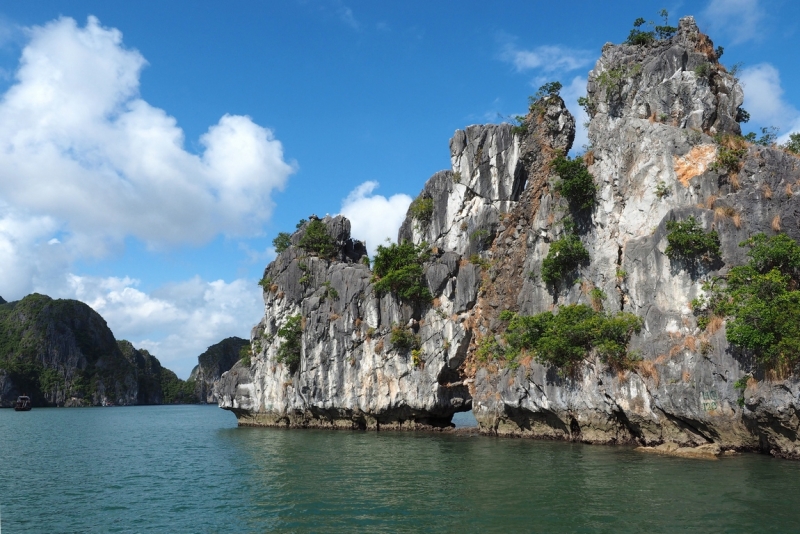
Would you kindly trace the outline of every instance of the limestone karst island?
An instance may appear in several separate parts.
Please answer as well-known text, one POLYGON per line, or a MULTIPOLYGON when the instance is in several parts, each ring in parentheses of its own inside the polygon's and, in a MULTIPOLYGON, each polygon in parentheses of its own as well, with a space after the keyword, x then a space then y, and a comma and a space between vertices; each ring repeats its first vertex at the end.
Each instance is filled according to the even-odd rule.
POLYGON ((216 387, 220 406, 235 413, 240 425, 372 429, 441 429, 449 426, 454 413, 472 410, 482 433, 612 444, 633 444, 712 455, 731 450, 761 451, 788 458, 799 458, 797 409, 800 383, 795 372, 800 355, 799 146, 776 146, 773 138, 742 137, 743 90, 735 74, 718 61, 722 53, 689 16, 661 35, 635 30, 625 45, 605 44, 580 102, 589 114, 589 147, 581 157, 569 159, 576 123, 559 95, 560 83, 545 84, 517 125, 473 125, 455 133, 449 144, 452 167, 432 175, 410 207, 395 244, 383 246, 371 259, 344 217, 310 218, 276 240, 280 253, 263 274, 264 317, 251 332, 251 354, 222 376, 216 387))

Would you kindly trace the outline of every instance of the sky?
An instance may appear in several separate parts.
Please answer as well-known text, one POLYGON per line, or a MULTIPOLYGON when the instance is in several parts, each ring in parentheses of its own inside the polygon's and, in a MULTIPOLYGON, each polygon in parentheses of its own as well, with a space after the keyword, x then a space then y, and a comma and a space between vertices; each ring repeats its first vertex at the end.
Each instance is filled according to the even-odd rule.
POLYGON ((775 125, 783 139, 800 128, 800 79, 795 52, 800 44, 800 4, 787 0, 544 2, 413 1, 395 2, 312 0, 209 2, 38 0, 34 2, 0 2, 0 296, 11 302, 33 292, 85 301, 105 318, 116 337, 148 350, 184 379, 207 347, 231 335, 246 337, 264 312, 258 280, 275 254, 271 244, 278 231, 293 231, 301 217, 342 213, 352 220, 352 237, 365 240, 370 250, 395 237, 408 205, 433 173, 450 167, 448 142, 454 131, 472 124, 502 122, 526 111, 527 97, 545 82, 559 80, 564 86, 561 93, 580 125, 573 153, 588 143, 577 98, 585 94, 586 78, 606 42, 623 42, 637 17, 655 20, 664 7, 673 26, 681 16, 694 15, 702 31, 725 49, 722 64, 737 65, 751 119, 744 132, 775 125))

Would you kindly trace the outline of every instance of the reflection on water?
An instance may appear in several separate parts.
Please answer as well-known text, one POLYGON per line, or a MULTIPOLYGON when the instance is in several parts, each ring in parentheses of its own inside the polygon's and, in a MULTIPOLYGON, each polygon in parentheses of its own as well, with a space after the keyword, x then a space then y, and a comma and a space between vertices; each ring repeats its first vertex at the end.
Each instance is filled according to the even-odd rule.
POLYGON ((668 531, 783 532, 796 529, 800 515, 795 503, 800 484, 800 464, 751 454, 707 462, 645 455, 628 448, 432 433, 327 431, 236 428, 232 414, 207 406, 89 409, 39 409, 25 414, 0 410, 0 454, 4 476, 0 478, 0 507, 5 532, 140 532, 144 530, 182 532, 349 531, 388 532, 422 530, 480 532, 493 531, 558 531, 615 532, 668 531))

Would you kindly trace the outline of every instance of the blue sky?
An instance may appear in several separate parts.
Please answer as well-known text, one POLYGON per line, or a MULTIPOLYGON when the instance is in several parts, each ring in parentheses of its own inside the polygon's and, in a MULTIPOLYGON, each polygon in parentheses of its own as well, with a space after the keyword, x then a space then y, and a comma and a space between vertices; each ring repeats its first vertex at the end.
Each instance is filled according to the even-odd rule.
POLYGON ((353 219, 354 233, 372 248, 395 232, 408 204, 430 175, 449 166, 448 141, 455 130, 476 123, 499 122, 526 109, 527 96, 545 81, 561 80, 568 105, 578 115, 577 97, 584 94, 586 77, 605 42, 623 42, 635 17, 655 19, 661 7, 670 11, 670 23, 689 13, 724 51, 723 64, 741 63, 748 112, 753 116, 745 131, 775 125, 783 135, 800 130, 800 102, 796 53, 800 39, 800 5, 791 1, 717 0, 698 2, 506 2, 491 7, 484 2, 364 2, 329 0, 271 2, 49 1, 0 3, 0 178, 0 295, 11 301, 34 291, 86 301, 105 317, 116 336, 148 349, 184 378, 207 346, 231 334, 245 337, 262 312, 258 279, 272 257, 271 240, 309 214, 344 213, 353 219))

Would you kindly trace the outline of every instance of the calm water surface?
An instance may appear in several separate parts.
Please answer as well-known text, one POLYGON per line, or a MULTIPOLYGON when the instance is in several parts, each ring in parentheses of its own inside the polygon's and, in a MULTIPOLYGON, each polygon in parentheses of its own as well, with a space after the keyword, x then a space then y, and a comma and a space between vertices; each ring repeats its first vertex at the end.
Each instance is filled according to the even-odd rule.
POLYGON ((262 429, 237 428, 234 416, 213 406, 163 406, 72 409, 35 409, 28 413, 0 410, 0 515, 3 534, 26 532, 392 532, 405 531, 478 532, 787 532, 800 530, 800 464, 757 455, 742 455, 717 461, 694 461, 641 454, 625 448, 440 434, 262 429))

